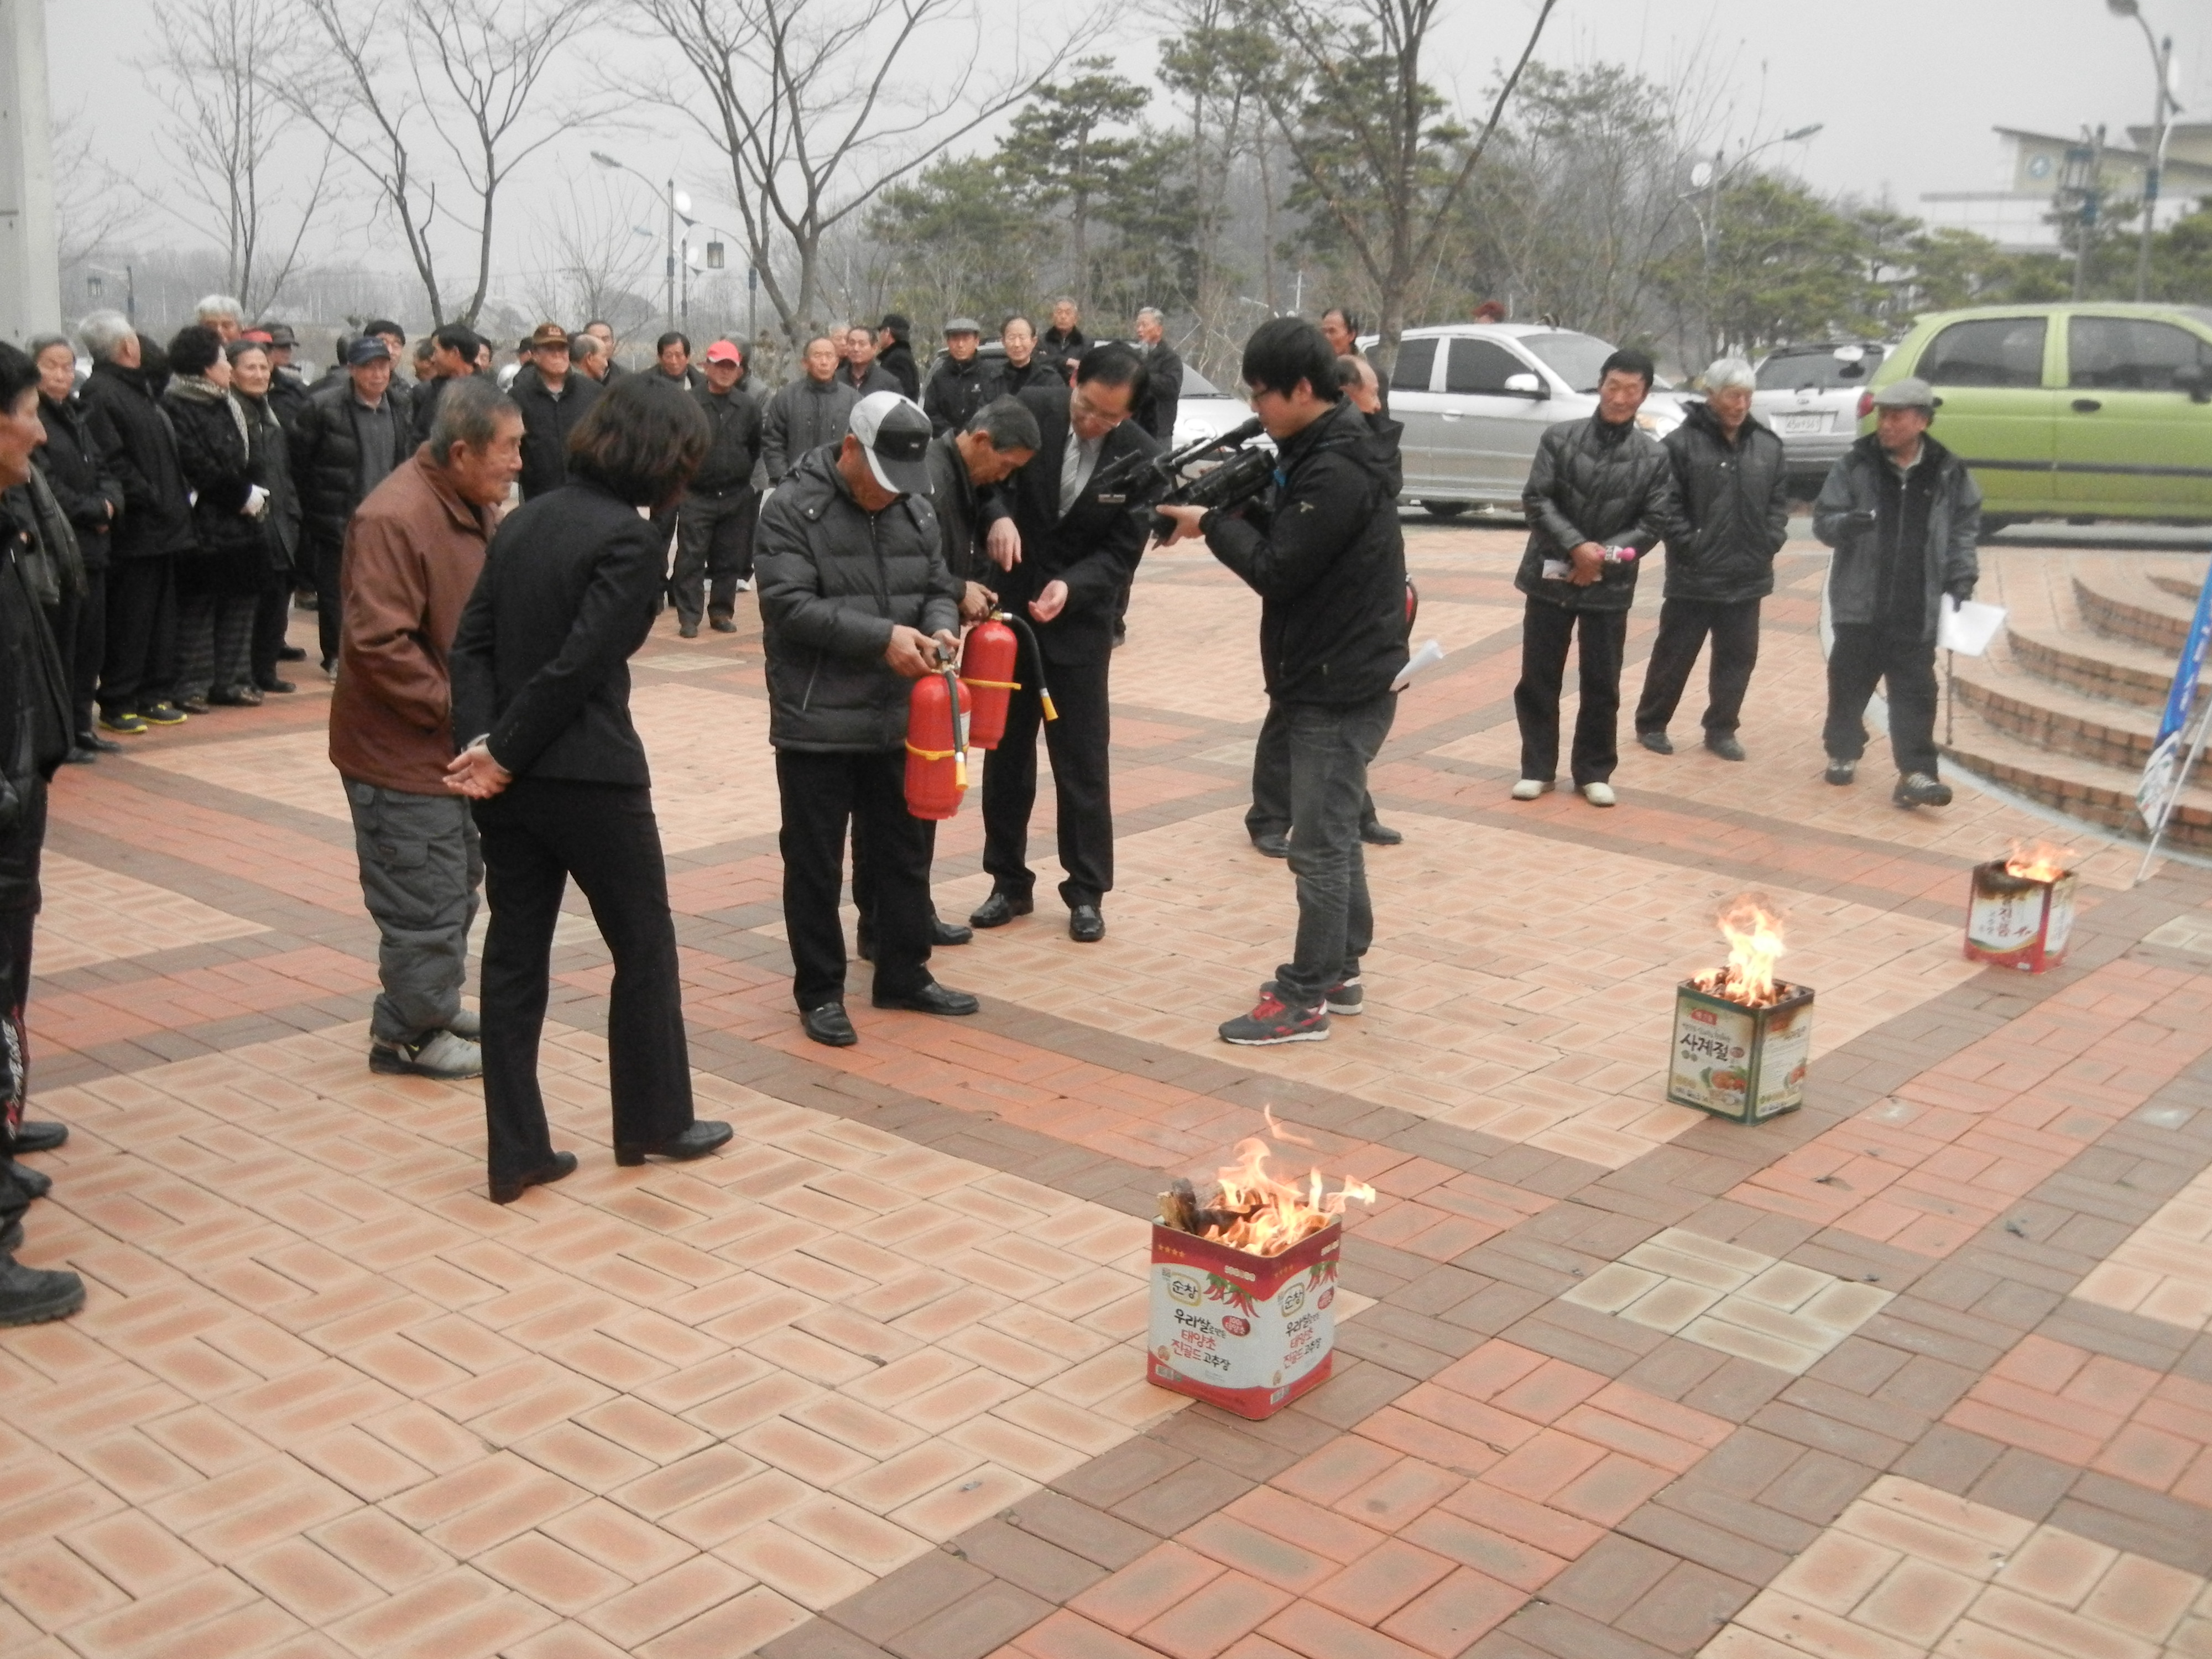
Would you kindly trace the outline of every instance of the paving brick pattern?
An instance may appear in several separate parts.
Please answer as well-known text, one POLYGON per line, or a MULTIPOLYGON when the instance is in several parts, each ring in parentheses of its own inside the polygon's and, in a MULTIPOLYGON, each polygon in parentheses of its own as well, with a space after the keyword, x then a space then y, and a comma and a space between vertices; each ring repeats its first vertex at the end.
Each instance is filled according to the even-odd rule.
MULTIPOLYGON (((2081 842, 2085 905, 2069 964, 2040 978, 1973 968, 1956 954, 1967 868, 2046 823, 1972 787, 1941 815, 1819 781, 1818 556, 1785 552, 1747 730, 1749 764, 1631 750, 1610 814, 1562 796, 1514 806, 1512 537, 1425 531, 1410 538, 1424 620, 1454 654, 1404 700, 1375 788, 1407 844, 1370 855, 1382 922, 1365 1014, 1319 1047, 1235 1053, 1209 1032, 1280 958, 1293 915, 1285 872, 1243 848, 1240 822, 1259 703, 1250 598, 1200 554, 1148 562, 1115 668, 1119 880, 1103 945, 1076 947, 1043 910, 938 963, 988 1006, 964 1023, 855 1008, 859 1048, 809 1045, 792 1019, 757 630, 682 642, 666 621, 638 659, 636 710, 653 756, 702 1109, 738 1124, 739 1144, 708 1164, 617 1171, 604 1151, 605 954, 579 902, 556 938, 548 1095, 580 1174, 505 1211, 483 1200, 476 1091, 370 1076, 360 1058, 375 966, 315 686, 258 712, 201 719, 60 781, 32 1014, 40 1110, 76 1126, 23 1259, 77 1267, 92 1300, 76 1321, 0 1337, 0 1651, 6 1654, 874 1659, 1650 1659, 1657 1654, 2040 1659, 2212 1653, 2212 879, 2177 866, 2130 891, 2131 854, 2081 842), (1346 1239, 1336 1375, 1273 1419, 1252 1425, 1142 1382, 1144 1218, 1168 1175, 1204 1176, 1265 1123, 1282 1123, 1285 1156, 1375 1183, 1346 1239), (1716 902, 1756 886, 1791 913, 1790 974, 1818 989, 1817 1047, 1806 1109, 1750 1130, 1668 1106, 1657 1079, 1674 981, 1713 959, 1716 902)), ((939 834, 939 905, 957 915, 984 892, 973 805, 939 834)), ((1631 623, 1631 697, 1656 606, 1631 623)), ((1050 799, 1032 829, 1049 896, 1050 799)))

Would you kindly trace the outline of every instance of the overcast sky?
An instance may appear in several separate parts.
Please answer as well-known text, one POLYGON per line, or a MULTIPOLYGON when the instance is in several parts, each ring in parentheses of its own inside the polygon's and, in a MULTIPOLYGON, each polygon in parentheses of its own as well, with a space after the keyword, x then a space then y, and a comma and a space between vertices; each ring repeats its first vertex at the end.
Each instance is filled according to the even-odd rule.
MULTIPOLYGON (((1776 149, 1818 187, 1889 198, 1910 212, 1923 191, 1994 189, 2001 181, 2002 151, 1991 128, 2002 125, 2066 133, 2100 121, 2118 130, 2148 118, 2153 77, 2142 31, 2095 0, 1562 0, 1540 55, 1553 62, 1616 60, 1662 77, 1709 84, 1738 143, 1817 122, 1824 130, 1811 141, 1776 149)), ((56 109, 85 111, 98 130, 104 159, 141 178, 160 170, 158 112, 125 62, 150 46, 155 0, 48 0, 56 109)), ((1431 59, 1432 77, 1469 109, 1498 61, 1516 51, 1534 9, 1530 0, 1446 0, 1444 35, 1431 59)), ((684 143, 668 128, 559 141, 544 157, 549 169, 583 168, 593 144, 616 148, 658 176, 672 167, 696 189, 714 187, 715 157, 697 139, 684 143)), ((2180 93, 2191 119, 2212 120, 2212 11, 2200 0, 2143 0, 2154 24, 2179 31, 2180 93)), ((1157 58, 1154 40, 1129 33, 1111 42, 1127 73, 1145 76, 1157 58)), ((1027 0, 1023 27, 1046 33, 1054 16, 1089 10, 1092 0, 1027 0)))

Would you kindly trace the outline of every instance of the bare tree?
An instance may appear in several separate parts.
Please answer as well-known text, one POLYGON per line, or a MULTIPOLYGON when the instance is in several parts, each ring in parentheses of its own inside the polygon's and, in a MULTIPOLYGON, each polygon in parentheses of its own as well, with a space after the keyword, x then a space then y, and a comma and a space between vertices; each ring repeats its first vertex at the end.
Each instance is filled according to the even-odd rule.
POLYGON ((365 174, 403 235, 435 321, 476 322, 489 291, 499 192, 520 165, 557 136, 599 112, 571 105, 554 119, 534 108, 540 82, 566 46, 602 16, 605 0, 289 0, 295 20, 289 72, 274 80, 288 105, 365 174), (439 263, 447 228, 460 233, 475 280, 466 300, 451 310, 439 263))
POLYGON ((716 145, 730 170, 732 209, 740 216, 750 257, 787 337, 795 341, 816 316, 824 292, 823 238, 893 185, 1030 94, 1106 28, 1109 18, 1097 14, 1045 53, 1044 62, 988 87, 978 86, 975 65, 1003 56, 988 44, 971 0, 630 0, 645 31, 672 41, 708 94, 704 102, 650 82, 635 88, 637 95, 682 112, 716 145), (905 67, 923 52, 957 66, 939 80, 910 75, 905 67), (778 236, 787 240, 793 258, 784 263, 773 258, 778 236), (964 51, 944 38, 965 27, 972 38, 964 51))
POLYGON ((331 158, 327 146, 312 186, 296 207, 286 200, 279 152, 296 116, 258 74, 256 65, 283 24, 283 0, 174 0, 154 11, 161 44, 139 67, 143 80, 172 118, 162 125, 163 148, 183 188, 180 197, 141 180, 137 188, 144 199, 214 239, 227 251, 224 287, 240 299, 250 318, 273 306, 295 266, 304 239, 322 204, 331 158))
POLYGON ((559 201, 559 212, 537 237, 538 269, 527 289, 531 304, 540 317, 604 318, 623 332, 647 325, 656 307, 647 297, 659 245, 656 236, 644 233, 602 179, 574 182, 559 201))
POLYGON ((65 276, 105 254, 111 239, 126 218, 125 195, 116 171, 95 154, 92 125, 82 106, 55 119, 52 139, 59 244, 58 263, 65 276))
POLYGON ((1310 210, 1329 220, 1373 284, 1381 303, 1381 368, 1389 372, 1406 324, 1408 298, 1424 273, 1433 266, 1458 203, 1559 1, 1542 0, 1518 59, 1502 78, 1487 119, 1472 137, 1449 120, 1424 75, 1422 58, 1444 0, 1276 0, 1255 17, 1281 43, 1285 73, 1261 81, 1261 93, 1301 173, 1310 210))

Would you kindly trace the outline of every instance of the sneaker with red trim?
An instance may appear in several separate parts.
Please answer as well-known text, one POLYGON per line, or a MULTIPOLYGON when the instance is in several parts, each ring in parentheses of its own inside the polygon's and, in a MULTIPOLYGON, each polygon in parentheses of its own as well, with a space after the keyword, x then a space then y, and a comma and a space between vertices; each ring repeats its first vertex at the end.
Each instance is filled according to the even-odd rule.
MULTIPOLYGON (((1364 1011, 1364 988, 1359 976, 1354 975, 1332 985, 1324 994, 1324 1005, 1327 1012, 1333 1016, 1359 1016, 1364 1011)), ((1262 984, 1261 992, 1264 996, 1273 996, 1278 991, 1277 982, 1272 980, 1262 984)))
POLYGON ((1303 1009, 1288 1006, 1275 993, 1271 983, 1250 1013, 1222 1024, 1218 1032, 1224 1042, 1240 1046, 1271 1046, 1296 1042, 1326 1041, 1329 1035, 1329 1014, 1325 1004, 1303 1009))

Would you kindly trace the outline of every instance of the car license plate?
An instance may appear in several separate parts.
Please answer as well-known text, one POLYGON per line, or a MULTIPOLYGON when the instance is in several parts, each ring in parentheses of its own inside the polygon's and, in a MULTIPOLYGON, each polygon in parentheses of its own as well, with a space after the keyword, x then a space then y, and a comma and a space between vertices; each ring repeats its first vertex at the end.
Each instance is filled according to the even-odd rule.
POLYGON ((1778 425, 1780 432, 1790 434, 1802 434, 1825 432, 1829 429, 1830 416, 1827 413, 1816 411, 1807 413, 1784 413, 1778 416, 1778 425))

